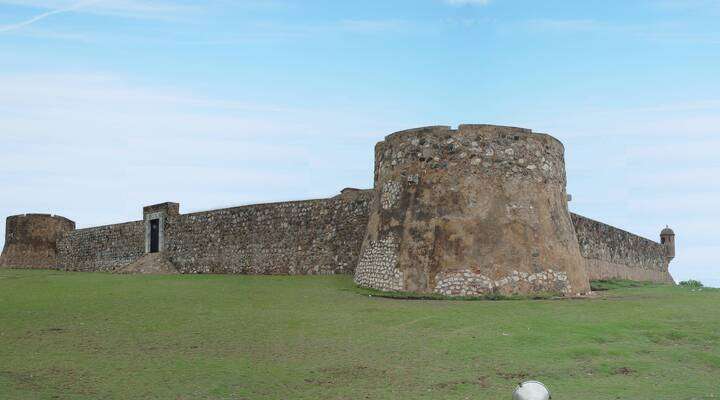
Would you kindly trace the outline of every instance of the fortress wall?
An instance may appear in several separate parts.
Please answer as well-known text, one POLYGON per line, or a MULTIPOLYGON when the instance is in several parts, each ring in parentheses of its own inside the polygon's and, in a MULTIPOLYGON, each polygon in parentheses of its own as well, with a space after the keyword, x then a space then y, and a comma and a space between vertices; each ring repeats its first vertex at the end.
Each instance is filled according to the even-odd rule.
POLYGON ((566 183, 563 145, 553 137, 520 128, 480 125, 462 125, 456 130, 441 126, 421 128, 394 133, 376 146, 375 173, 375 195, 370 212, 368 228, 355 278, 359 285, 377 289, 440 293, 446 295, 472 296, 493 293, 528 293, 549 291, 572 294, 588 292, 589 287, 567 205, 566 183))
POLYGON ((666 258, 665 247, 661 244, 600 222, 575 214, 571 214, 577 235, 581 253, 585 260, 589 280, 597 280, 617 278, 639 281, 668 282, 672 284, 673 280, 668 271, 669 260, 666 258))
POLYGON ((313 274, 350 274, 354 271, 367 223, 370 191, 353 191, 328 199, 254 205, 182 215, 168 218, 165 228, 165 253, 182 273, 288 274, 292 275, 313 274))
POLYGON ((81 229, 70 232, 58 241, 58 251, 61 267, 69 271, 112 271, 125 266, 142 256, 145 251, 145 237, 143 220, 126 223, 81 229))
POLYGON ((667 227, 661 234, 664 245, 570 212, 567 206, 566 181, 563 144, 551 136, 521 128, 486 125, 460 125, 457 130, 446 126, 425 127, 393 133, 375 146, 374 190, 346 189, 333 198, 246 206, 181 215, 178 203, 165 203, 144 207, 142 221, 75 230, 75 223, 65 218, 41 213, 7 217, 5 249, 0 257, 0 267, 31 268, 61 268, 78 271, 115 271, 137 261, 153 248, 161 251, 148 257, 171 262, 183 273, 292 274, 351 274, 359 285, 387 291, 413 291, 458 296, 543 292, 586 293, 591 280, 618 278, 644 281, 673 282, 667 267, 674 254, 675 233, 667 227))

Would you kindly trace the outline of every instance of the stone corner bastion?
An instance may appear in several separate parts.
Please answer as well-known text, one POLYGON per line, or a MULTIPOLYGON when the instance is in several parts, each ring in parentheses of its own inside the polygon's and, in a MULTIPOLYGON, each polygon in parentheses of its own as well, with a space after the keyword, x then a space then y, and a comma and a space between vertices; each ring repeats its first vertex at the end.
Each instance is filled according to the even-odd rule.
POLYGON ((0 267, 10 268, 17 267, 32 269, 55 269, 59 264, 57 244, 62 237, 75 229, 75 222, 64 217, 47 214, 22 214, 8 217, 6 221, 6 231, 4 248, 0 260, 0 267))
POLYGON ((356 284, 382 290, 436 293, 454 296, 546 292, 573 294, 589 292, 589 283, 568 208, 563 144, 553 137, 521 128, 485 125, 461 125, 455 130, 443 125, 395 132, 377 145, 375 153, 374 197, 371 204, 368 226, 355 275, 356 284))

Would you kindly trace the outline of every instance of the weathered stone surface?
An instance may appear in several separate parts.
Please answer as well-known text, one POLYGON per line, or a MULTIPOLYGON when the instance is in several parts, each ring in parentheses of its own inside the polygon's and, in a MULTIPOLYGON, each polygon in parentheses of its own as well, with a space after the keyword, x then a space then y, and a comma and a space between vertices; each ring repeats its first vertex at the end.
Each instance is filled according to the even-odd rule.
POLYGON ((456 131, 446 127, 427 127, 394 133, 376 146, 375 186, 377 190, 371 209, 368 228, 355 277, 357 284, 383 290, 399 290, 457 295, 474 295, 490 293, 524 293, 551 291, 571 294, 588 292, 589 285, 568 210, 562 144, 552 137, 525 129, 482 125, 461 125, 456 131))
POLYGON ((391 232, 381 239, 366 241, 355 274, 355 281, 358 285, 386 291, 401 291, 405 289, 403 275, 398 266, 399 242, 396 236, 391 232))
POLYGON ((672 257, 668 253, 668 248, 664 245, 594 220, 576 214, 572 214, 581 253, 585 259, 586 267, 589 279, 596 280, 617 278, 641 281, 666 282, 674 282, 668 271, 669 263, 672 257))
POLYGON ((126 223, 81 229, 70 232, 58 241, 58 251, 61 268, 70 271, 103 271, 110 272, 115 271, 135 261, 145 254, 145 236, 143 220, 126 223))
POLYGON ((367 190, 345 194, 329 199, 255 205, 182 215, 176 218, 168 218, 165 235, 166 254, 182 273, 288 274, 292 275, 313 274, 349 274, 353 272, 357 261, 360 246, 367 221, 370 194, 367 190))
MULTIPOLYGON (((314 200, 254 205, 180 215, 176 203, 165 203, 144 208, 145 216, 163 212, 163 256, 182 273, 293 274, 348 274, 354 271, 367 220, 370 192, 366 190, 350 190, 331 199, 314 200)), ((58 245, 61 267, 67 270, 88 271, 128 272, 126 268, 145 255, 148 250, 147 220, 76 230, 61 238, 58 245)), ((150 262, 156 259, 151 257, 139 263, 137 267, 151 272, 150 262)))
POLYGON ((499 291, 505 293, 529 293, 552 292, 564 292, 567 282, 567 273, 550 270, 534 273, 522 272, 515 270, 499 279, 493 279, 480 273, 466 270, 458 271, 442 272, 438 275, 435 292, 441 294, 449 296, 478 296, 499 291))
POLYGON ((45 214, 27 214, 8 217, 6 221, 6 232, 4 248, 0 260, 0 267, 13 268, 44 269, 58 269, 59 263, 57 252, 57 242, 65 234, 75 229, 75 223, 67 218, 45 214))

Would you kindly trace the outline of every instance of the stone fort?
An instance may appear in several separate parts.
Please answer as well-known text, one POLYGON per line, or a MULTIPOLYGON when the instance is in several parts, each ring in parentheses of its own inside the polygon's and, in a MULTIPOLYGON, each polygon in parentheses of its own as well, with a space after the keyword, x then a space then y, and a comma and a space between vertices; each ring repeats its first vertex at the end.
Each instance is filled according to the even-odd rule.
POLYGON ((45 214, 29 214, 7 217, 5 246, 0 261, 0 267, 57 269, 69 271, 213 273, 218 274, 353 274, 357 285, 384 291, 407 291, 458 296, 550 292, 572 295, 589 292, 589 280, 619 278, 643 281, 674 282, 667 269, 675 254, 675 234, 667 227, 656 242, 570 212, 568 206, 563 144, 552 136, 520 128, 489 125, 460 125, 456 130, 446 126, 425 127, 393 133, 375 146, 374 188, 366 190, 347 188, 333 198, 251 205, 181 215, 178 203, 165 203, 144 207, 142 220, 76 230, 74 222, 64 217, 45 214))

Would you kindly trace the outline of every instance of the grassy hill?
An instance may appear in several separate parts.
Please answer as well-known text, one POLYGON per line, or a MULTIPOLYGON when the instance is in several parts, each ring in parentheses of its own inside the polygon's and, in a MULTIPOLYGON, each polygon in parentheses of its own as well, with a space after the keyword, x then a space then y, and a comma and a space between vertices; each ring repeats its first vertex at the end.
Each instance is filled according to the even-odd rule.
POLYGON ((357 292, 349 277, 159 276, 123 276, 95 273, 0 270, 0 399, 379 399, 508 399, 514 386, 523 379, 540 379, 550 387, 556 399, 708 399, 720 397, 720 290, 659 286, 613 288, 590 300, 443 301, 386 299, 357 292))

